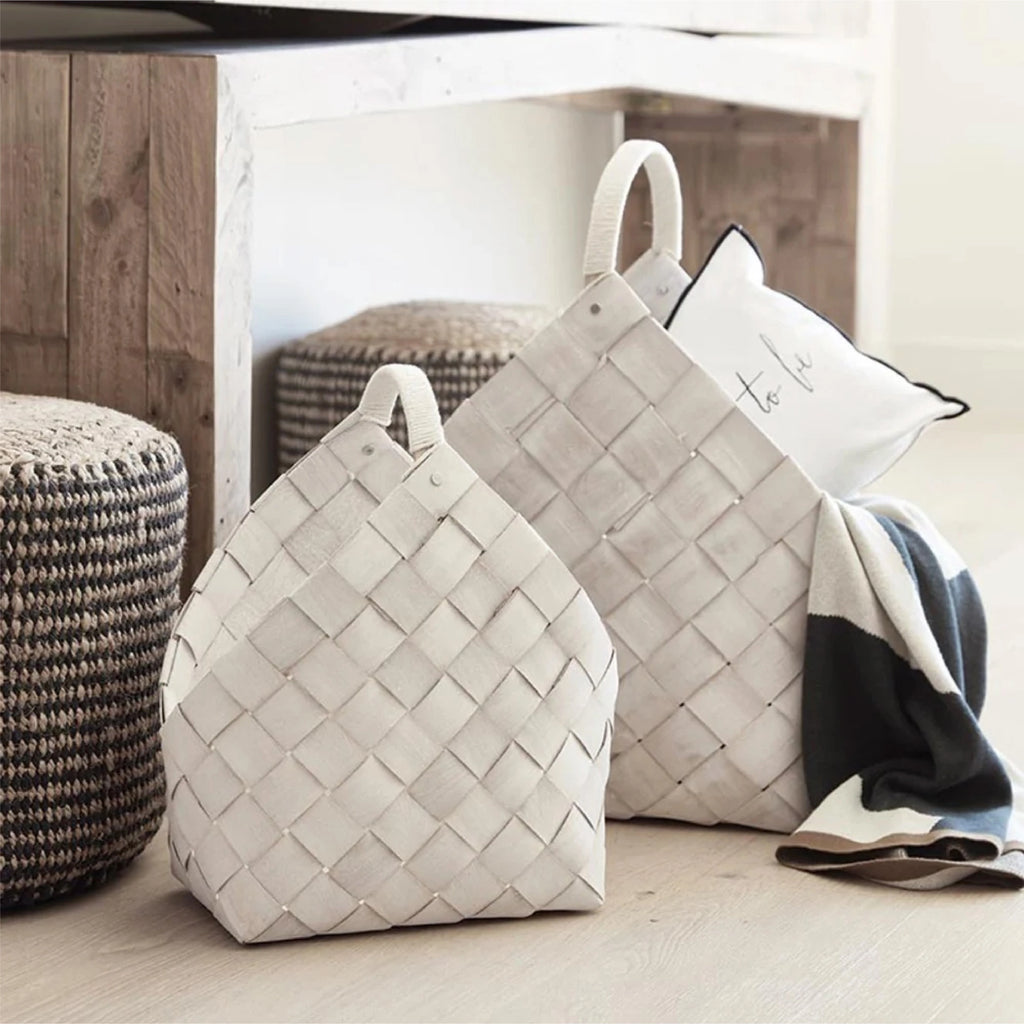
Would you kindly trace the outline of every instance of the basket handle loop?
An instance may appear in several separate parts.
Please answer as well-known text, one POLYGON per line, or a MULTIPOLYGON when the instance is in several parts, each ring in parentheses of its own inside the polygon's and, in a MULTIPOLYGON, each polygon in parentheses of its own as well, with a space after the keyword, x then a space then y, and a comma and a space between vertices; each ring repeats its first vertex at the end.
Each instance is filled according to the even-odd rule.
POLYGON ((390 424, 396 401, 400 397, 407 424, 410 452, 414 457, 442 442, 444 437, 440 414, 432 387, 425 373, 417 366, 401 364, 388 364, 380 367, 374 372, 367 384, 357 410, 360 416, 386 428, 390 424))
POLYGON ((683 202, 677 169, 671 156, 663 145, 651 140, 636 139, 623 142, 604 169, 597 187, 592 207, 584 258, 584 276, 587 283, 602 275, 615 271, 623 216, 629 189, 642 166, 650 183, 653 211, 652 250, 667 253, 677 263, 682 256, 683 202))

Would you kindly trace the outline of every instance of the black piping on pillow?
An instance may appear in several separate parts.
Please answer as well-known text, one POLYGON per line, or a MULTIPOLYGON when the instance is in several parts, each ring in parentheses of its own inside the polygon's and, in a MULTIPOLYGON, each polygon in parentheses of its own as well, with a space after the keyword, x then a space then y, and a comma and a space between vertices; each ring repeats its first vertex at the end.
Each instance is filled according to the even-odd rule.
MULTIPOLYGON (((935 417, 935 421, 958 418, 970 410, 969 404, 960 398, 946 395, 936 387, 927 383, 911 380, 906 374, 883 359, 860 350, 850 336, 827 317, 796 296, 778 289, 773 289, 779 294, 784 295, 812 313, 831 327, 861 355, 884 366, 900 376, 913 386, 927 390, 943 401, 960 406, 960 410, 935 417)), ((713 259, 718 249, 733 232, 738 232, 748 242, 760 261, 764 273, 767 269, 763 257, 756 242, 741 225, 733 223, 718 238, 704 262, 680 296, 664 326, 669 329, 679 309, 689 294, 713 259)))

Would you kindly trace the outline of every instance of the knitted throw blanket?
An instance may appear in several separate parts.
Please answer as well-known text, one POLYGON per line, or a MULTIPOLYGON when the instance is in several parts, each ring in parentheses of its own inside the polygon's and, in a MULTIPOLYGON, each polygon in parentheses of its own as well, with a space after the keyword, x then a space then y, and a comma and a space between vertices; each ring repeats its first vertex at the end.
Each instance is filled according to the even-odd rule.
POLYGON ((939 888, 965 880, 1019 888, 1024 886, 1024 779, 988 742, 979 724, 986 683, 986 626, 978 590, 959 557, 918 510, 896 500, 871 496, 847 503, 824 497, 819 521, 810 584, 804 678, 802 741, 811 815, 777 850, 783 864, 809 871, 845 871, 889 885, 921 889, 939 888))

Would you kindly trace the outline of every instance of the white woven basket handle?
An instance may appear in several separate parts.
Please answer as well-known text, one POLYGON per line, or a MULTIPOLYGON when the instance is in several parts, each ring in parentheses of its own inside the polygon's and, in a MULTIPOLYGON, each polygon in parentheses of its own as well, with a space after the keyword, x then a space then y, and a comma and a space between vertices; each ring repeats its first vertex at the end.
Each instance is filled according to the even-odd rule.
POLYGON ((410 453, 414 456, 439 444, 444 438, 440 414, 432 387, 425 373, 416 366, 400 364, 388 364, 378 368, 367 383, 357 410, 360 416, 386 428, 390 424, 396 401, 400 397, 407 424, 410 453))
POLYGON ((593 203, 584 256, 584 275, 587 283, 601 275, 615 270, 623 215, 628 194, 633 181, 642 166, 645 170, 651 186, 653 213, 652 250, 666 252, 678 263, 682 253, 683 206, 679 177, 674 161, 664 146, 655 141, 638 139, 624 142, 612 157, 601 176, 593 203))

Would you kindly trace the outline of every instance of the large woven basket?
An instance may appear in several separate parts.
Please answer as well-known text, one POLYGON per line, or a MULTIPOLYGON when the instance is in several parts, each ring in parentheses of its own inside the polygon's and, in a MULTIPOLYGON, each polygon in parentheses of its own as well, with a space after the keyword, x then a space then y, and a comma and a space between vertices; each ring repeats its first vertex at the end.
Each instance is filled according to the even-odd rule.
POLYGON ((656 816, 710 824, 724 821, 783 831, 793 830, 808 810, 801 760, 799 723, 806 598, 820 492, 651 316, 652 307, 614 269, 621 215, 630 183, 642 164, 651 178, 656 245, 644 260, 647 282, 659 279, 653 267, 677 264, 681 245, 681 198, 674 166, 663 146, 638 140, 624 144, 605 171, 596 196, 585 262, 588 285, 582 295, 458 410, 446 426, 450 442, 495 490, 530 521, 588 590, 614 638, 622 674, 607 809, 611 817, 656 816))
POLYGON ((4 394, 0 414, 0 661, 3 764, 0 881, 4 906, 29 904, 93 885, 137 856, 157 829, 164 806, 163 771, 159 746, 159 669, 177 605, 186 514, 187 479, 178 445, 172 438, 126 415, 78 402, 4 394))
POLYGON ((415 367, 384 367, 375 374, 358 409, 264 494, 196 580, 164 662, 171 870, 240 942, 264 941, 483 917, 524 916, 538 910, 586 910, 603 899, 603 808, 617 677, 612 643, 588 597, 543 541, 446 444, 426 377, 415 367), (398 390, 407 413, 414 461, 386 433, 398 390))
MULTIPOLYGON (((278 471, 285 472, 339 422, 355 410, 371 374, 383 364, 398 363, 417 365, 424 370, 432 385, 444 418, 505 364, 526 341, 550 319, 550 312, 534 306, 461 302, 419 301, 370 308, 350 319, 284 346, 277 365, 278 471)), ((408 444, 404 415, 399 409, 389 431, 400 445, 408 444)))

